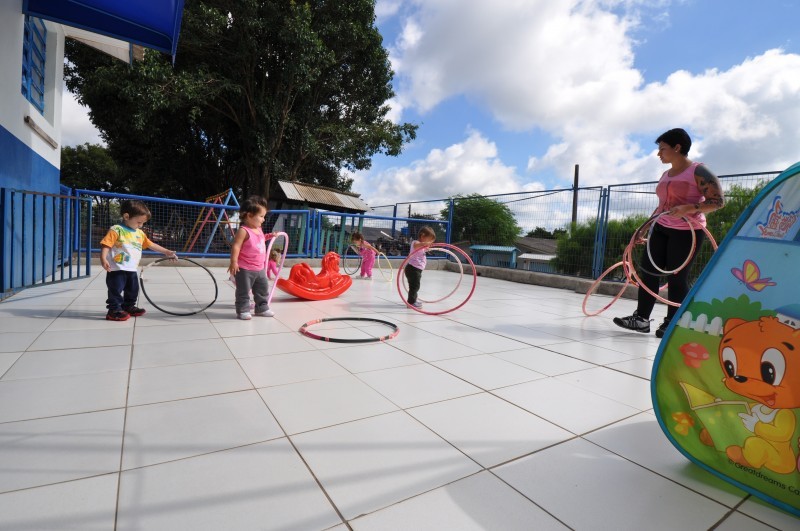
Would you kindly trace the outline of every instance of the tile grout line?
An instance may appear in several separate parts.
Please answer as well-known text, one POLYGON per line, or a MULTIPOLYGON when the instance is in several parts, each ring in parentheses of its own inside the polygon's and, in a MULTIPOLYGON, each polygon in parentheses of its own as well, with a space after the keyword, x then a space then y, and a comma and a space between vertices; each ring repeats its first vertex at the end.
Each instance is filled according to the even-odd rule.
POLYGON ((239 360, 231 350, 229 346, 225 343, 226 346, 242 372, 250 383, 252 387, 276 423, 284 434, 284 436, 315 482, 337 515, 348 530, 352 531, 352 528, 321 482, 297 447, 289 434, 269 406, 261 393, 259 393, 257 388, 247 372, 241 365, 239 360))
POLYGON ((123 462, 125 447, 125 440, 127 425, 128 404, 130 392, 130 386, 132 371, 133 358, 135 346, 134 341, 136 326, 135 321, 131 337, 130 354, 129 361, 128 376, 126 384, 125 397, 125 404, 123 416, 123 422, 120 446, 119 468, 118 471, 116 495, 115 501, 114 530, 117 530, 119 516, 121 489, 121 485, 123 470, 123 462))

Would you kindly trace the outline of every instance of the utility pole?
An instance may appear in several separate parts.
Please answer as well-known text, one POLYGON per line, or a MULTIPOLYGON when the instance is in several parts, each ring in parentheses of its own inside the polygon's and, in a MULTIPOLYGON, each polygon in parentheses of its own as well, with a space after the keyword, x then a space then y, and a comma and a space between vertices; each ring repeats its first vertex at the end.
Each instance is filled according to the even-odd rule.
POLYGON ((572 222, 573 224, 577 223, 578 195, 579 177, 579 164, 575 164, 574 171, 573 199, 572 204, 572 222))

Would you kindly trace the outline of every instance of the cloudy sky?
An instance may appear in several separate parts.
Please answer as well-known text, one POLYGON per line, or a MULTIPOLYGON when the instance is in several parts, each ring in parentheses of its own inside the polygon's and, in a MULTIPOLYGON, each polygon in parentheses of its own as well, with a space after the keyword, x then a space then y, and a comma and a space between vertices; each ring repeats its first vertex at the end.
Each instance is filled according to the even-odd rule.
MULTIPOLYGON (((782 170, 800 159, 800 38, 797 34, 800 2, 787 0, 477 0, 377 0, 378 25, 392 61, 396 96, 391 102, 391 119, 419 123, 418 137, 399 158, 375 157, 372 169, 354 174, 354 190, 373 206, 477 192, 488 194, 571 187, 575 163, 579 165, 582 186, 656 180, 663 169, 655 155, 654 138, 671 127, 686 127, 695 141, 690 157, 704 162, 718 174, 782 170)), ((65 145, 98 140, 83 112, 65 99, 65 145)))

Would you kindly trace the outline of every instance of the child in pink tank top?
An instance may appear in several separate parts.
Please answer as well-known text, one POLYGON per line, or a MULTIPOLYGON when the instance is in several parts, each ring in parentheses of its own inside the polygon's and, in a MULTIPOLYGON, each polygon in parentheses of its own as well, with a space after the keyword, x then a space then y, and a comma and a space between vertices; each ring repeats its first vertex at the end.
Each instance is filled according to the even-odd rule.
POLYGON ((268 302, 268 294, 269 288, 265 270, 267 263, 267 259, 265 241, 273 237, 272 233, 264 234, 261 228, 267 212, 267 202, 263 197, 253 196, 244 201, 240 209, 240 226, 235 235, 231 250, 230 264, 228 270, 234 278, 236 286, 235 302, 237 317, 243 320, 251 320, 250 295, 251 291, 255 302, 255 315, 271 317, 275 314, 270 310, 268 302))

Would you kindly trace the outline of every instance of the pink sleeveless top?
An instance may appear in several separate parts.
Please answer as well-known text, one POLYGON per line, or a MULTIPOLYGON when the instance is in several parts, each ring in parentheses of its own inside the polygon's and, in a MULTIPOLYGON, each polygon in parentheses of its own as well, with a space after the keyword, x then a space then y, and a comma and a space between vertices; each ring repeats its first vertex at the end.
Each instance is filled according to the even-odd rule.
POLYGON ((247 231, 249 237, 242 245, 238 259, 238 264, 240 268, 252 271, 256 271, 265 269, 267 254, 266 256, 265 235, 261 229, 253 229, 242 225, 241 228, 247 231))
MULTIPOLYGON (((700 163, 694 162, 680 174, 670 177, 669 170, 664 172, 656 188, 656 193, 659 199, 659 212, 667 211, 676 206, 688 204, 702 203, 705 199, 698 187, 695 178, 695 169, 700 163)), ((695 212, 686 216, 691 220, 692 226, 688 225, 681 217, 666 215, 659 218, 657 222, 665 227, 684 230, 694 229, 696 230, 706 226, 706 219, 702 212, 695 212)))

